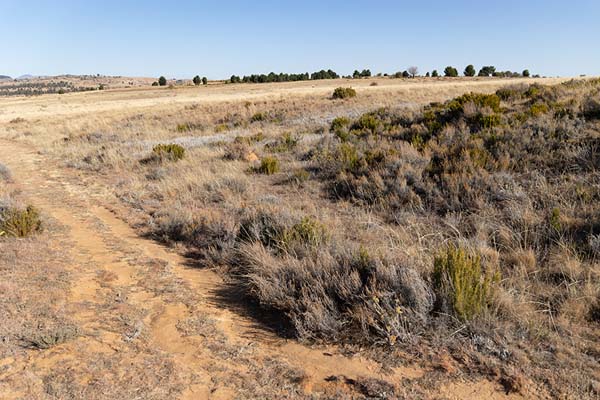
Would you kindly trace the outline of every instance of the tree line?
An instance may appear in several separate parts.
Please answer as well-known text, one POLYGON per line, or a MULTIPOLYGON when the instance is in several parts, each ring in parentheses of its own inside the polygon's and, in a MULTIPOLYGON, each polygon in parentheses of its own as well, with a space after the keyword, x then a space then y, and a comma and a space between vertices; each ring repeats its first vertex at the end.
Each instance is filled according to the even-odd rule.
POLYGON ((325 79, 336 79, 340 77, 335 71, 329 69, 327 70, 320 70, 311 74, 307 73, 290 74, 288 73, 276 73, 272 72, 268 74, 254 74, 247 76, 240 77, 236 75, 232 75, 228 82, 233 83, 259 83, 282 82, 288 82, 325 79))
MULTIPOLYGON (((236 75, 232 75, 227 83, 256 83, 289 82, 328 79, 337 79, 341 77, 333 69, 315 71, 311 74, 307 73, 277 73, 271 72, 268 74, 253 74, 241 77, 236 75)), ((511 71, 497 71, 495 66, 483 66, 477 71, 473 65, 469 64, 464 68, 463 75, 466 77, 473 77, 476 75, 480 77, 530 77, 531 75, 527 68, 520 73, 511 71)), ((419 75, 418 67, 412 66, 406 70, 392 74, 391 77, 398 78, 413 78, 419 75)), ((363 69, 362 71, 356 70, 351 74, 343 77, 355 79, 367 78, 372 76, 370 69, 363 69)), ((443 76, 448 77, 458 77, 459 73, 458 69, 452 66, 447 66, 443 71, 443 76)), ((208 78, 197 75, 191 80, 196 86, 208 84, 208 78)), ((153 83, 153 86, 167 86, 167 81, 165 77, 161 76, 157 81, 153 83)), ((441 76, 437 70, 433 70, 432 73, 428 72, 423 76, 428 77, 437 77, 441 76)), ((376 76, 391 76, 388 74, 380 74, 376 76)), ((539 75, 534 75, 534 77, 539 77, 539 75)))

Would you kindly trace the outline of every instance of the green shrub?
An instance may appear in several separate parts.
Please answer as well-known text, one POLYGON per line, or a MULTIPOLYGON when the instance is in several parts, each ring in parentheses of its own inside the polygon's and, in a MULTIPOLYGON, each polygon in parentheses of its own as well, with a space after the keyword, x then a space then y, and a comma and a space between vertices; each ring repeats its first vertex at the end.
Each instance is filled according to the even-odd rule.
POLYGON ((356 97, 357 94, 354 88, 347 88, 339 87, 334 90, 332 97, 334 99, 344 99, 356 97))
POLYGON ((160 76, 162 77, 159 77, 158 81, 158 85, 161 86, 166 86, 167 82, 166 78, 164 76, 160 76))
POLYGON ((270 175, 277 173, 280 170, 279 163, 278 159, 274 157, 263 157, 260 165, 257 169, 257 171, 263 174, 270 175))
POLYGON ((316 248, 320 245, 328 240, 328 234, 324 225, 312 218, 308 217, 304 217, 300 222, 292 226, 291 228, 284 231, 281 240, 282 247, 287 250, 292 250, 295 245, 302 245, 311 248, 316 248))
POLYGON ((529 113, 532 116, 537 116, 548 113, 549 109, 548 105, 547 105, 543 103, 536 103, 530 106, 529 113))
POLYGON ((493 114, 489 115, 480 115, 479 118, 479 124, 480 124, 482 128, 488 129, 493 127, 498 126, 501 124, 501 116, 497 114, 493 114))
POLYGON ((34 233, 41 231, 42 227, 41 219, 38 211, 32 206, 28 206, 25 210, 11 207, 3 209, 0 209, 0 236, 21 237, 26 237, 34 233))
POLYGON ((560 209, 558 208, 553 208, 549 217, 549 223, 552 228, 556 231, 560 231, 562 227, 561 220, 560 209))
POLYGON ((448 103, 447 107, 450 112, 457 113, 462 113, 464 110, 464 105, 471 102, 479 107, 487 107, 491 108, 495 112, 500 112, 500 98, 495 94, 468 93, 455 98, 448 103))
POLYGON ((236 136, 234 139, 234 143, 244 143, 249 145, 253 143, 257 143, 263 140, 265 135, 261 132, 251 136, 236 136))
POLYGON ((176 144, 159 144, 154 146, 152 151, 154 156, 160 160, 178 161, 184 158, 185 152, 185 148, 180 145, 176 144))
POLYGON ((255 123, 253 122, 258 122, 265 121, 267 118, 267 114, 263 112, 257 112, 250 118, 250 122, 255 123))
POLYGON ((310 174, 306 169, 301 168, 294 171, 290 181, 298 185, 299 185, 309 180, 311 175, 310 174))
POLYGON ((360 158, 358 152, 355 146, 347 143, 343 143, 338 147, 336 151, 335 158, 341 165, 341 170, 351 171, 355 170, 359 166, 360 158))
POLYGON ((296 147, 300 139, 297 137, 293 136, 289 133, 284 133, 282 137, 275 143, 271 143, 265 146, 268 149, 273 152, 283 152, 290 151, 296 147))
POLYGON ((348 118, 344 117, 336 117, 332 122, 330 127, 330 131, 332 132, 336 132, 340 130, 342 130, 348 127, 349 126, 351 121, 348 118))
POLYGON ((485 312, 492 295, 493 283, 497 280, 497 276, 482 273, 481 260, 478 255, 471 254, 462 248, 450 245, 435 258, 432 280, 438 299, 450 306, 454 314, 463 321, 469 321, 485 312))
POLYGON ((189 124, 185 123, 181 124, 177 124, 176 128, 177 132, 184 133, 182 132, 187 132, 191 131, 191 128, 189 124))
POLYGON ((381 124, 381 122, 378 118, 376 113, 365 113, 352 125, 352 129, 356 130, 367 131, 374 133, 377 131, 381 124))
POLYGON ((200 76, 196 75, 193 79, 193 81, 194 85, 199 86, 201 82, 201 80, 200 76))
POLYGON ((505 88, 501 88, 496 91, 496 95, 503 101, 514 100, 518 99, 522 97, 522 91, 517 90, 515 89, 505 88))

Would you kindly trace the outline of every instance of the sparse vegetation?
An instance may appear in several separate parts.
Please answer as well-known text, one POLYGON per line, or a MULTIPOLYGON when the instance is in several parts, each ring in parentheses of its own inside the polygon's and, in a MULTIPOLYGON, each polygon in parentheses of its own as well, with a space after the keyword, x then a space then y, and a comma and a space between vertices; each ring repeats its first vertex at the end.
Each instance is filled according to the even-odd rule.
POLYGON ((356 97, 356 91, 352 88, 347 88, 339 87, 334 90, 332 97, 334 99, 346 99, 356 97))
MULTIPOLYGON (((600 250, 598 170, 598 80, 588 79, 549 86, 524 80, 476 79, 439 79, 406 82, 384 78, 352 101, 332 101, 321 93, 326 84, 299 84, 303 94, 292 94, 293 84, 278 85, 287 96, 256 95, 252 86, 224 89, 241 93, 238 100, 166 105, 160 114, 124 111, 114 118, 103 115, 96 123, 76 119, 58 129, 64 139, 40 130, 27 113, 25 121, 6 126, 18 138, 45 145, 50 154, 78 171, 70 177, 110 188, 105 194, 93 187, 98 203, 114 192, 121 202, 113 208, 144 234, 174 245, 195 267, 169 281, 168 276, 175 263, 160 267, 147 260, 135 260, 136 282, 124 284, 121 275, 112 289, 137 285, 160 294, 151 303, 172 304, 186 316, 205 304, 192 293, 210 284, 218 318, 224 301, 254 330, 265 324, 274 332, 316 345, 311 357, 321 357, 320 343, 375 359, 373 366, 394 368, 408 356, 425 366, 423 378, 403 380, 406 394, 396 385, 397 396, 429 398, 429 383, 450 382, 459 374, 468 378, 493 377, 494 385, 527 396, 591 398, 590 380, 595 379, 600 303, 598 265, 600 250), (155 143, 175 143, 186 147, 186 161, 177 163, 139 163, 155 143), (224 285, 216 277, 188 290, 187 276, 214 270, 223 275, 224 285), (76 163, 87 156, 102 164, 101 174, 76 163), (569 379, 572 370, 578 370, 577 379, 569 379)), ((178 324, 199 351, 222 367, 232 360, 246 363, 255 372, 257 355, 265 349, 257 338, 248 352, 217 334, 209 317, 194 315, 178 324)), ((344 383, 342 396, 394 391, 382 381, 330 378, 333 391, 344 383)), ((131 322, 122 352, 152 343, 145 330, 131 322)), ((98 294, 106 292, 108 315, 120 312, 125 297, 103 284, 98 294)), ((296 389, 315 378, 281 368, 296 389)), ((165 315, 156 309, 121 320, 146 321, 148 315, 165 315)), ((244 377, 231 385, 247 385, 244 377)))

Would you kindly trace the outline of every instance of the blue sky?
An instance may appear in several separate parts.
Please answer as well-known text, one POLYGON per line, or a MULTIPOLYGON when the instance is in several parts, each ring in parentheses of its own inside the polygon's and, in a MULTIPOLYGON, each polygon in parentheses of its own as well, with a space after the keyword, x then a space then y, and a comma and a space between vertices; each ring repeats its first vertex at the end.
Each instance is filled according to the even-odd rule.
POLYGON ((493 65, 502 70, 529 70, 547 76, 600 75, 600 0, 545 1, 537 0, 465 1, 425 1, 260 1, 192 1, 188 0, 156 1, 105 0, 101 1, 46 1, 0 0, 0 37, 2 41, 0 73, 15 76, 23 74, 106 74, 110 75, 188 77, 198 74, 214 79, 246 74, 268 72, 311 72, 323 68, 331 68, 344 75, 356 69, 370 68, 374 72, 394 72, 415 65, 423 72, 454 65, 462 72, 466 64, 493 65))

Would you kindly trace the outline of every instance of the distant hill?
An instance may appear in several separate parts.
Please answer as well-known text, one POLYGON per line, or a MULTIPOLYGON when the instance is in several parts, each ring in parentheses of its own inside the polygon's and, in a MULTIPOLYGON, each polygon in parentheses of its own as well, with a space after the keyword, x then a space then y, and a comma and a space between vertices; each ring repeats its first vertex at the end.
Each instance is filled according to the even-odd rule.
POLYGON ((35 76, 28 74, 24 74, 26 75, 22 75, 16 78, 18 80, 24 80, 36 78, 35 76))
POLYGON ((8 80, 13 79, 9 76, 3 75, 0 75, 0 80, 8 80))

